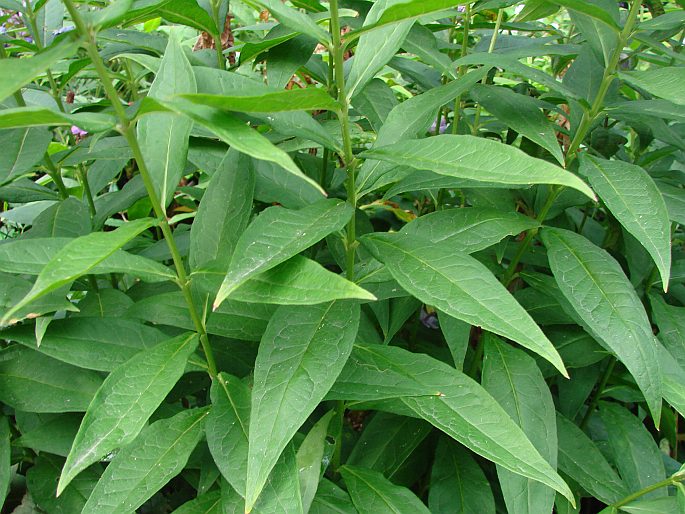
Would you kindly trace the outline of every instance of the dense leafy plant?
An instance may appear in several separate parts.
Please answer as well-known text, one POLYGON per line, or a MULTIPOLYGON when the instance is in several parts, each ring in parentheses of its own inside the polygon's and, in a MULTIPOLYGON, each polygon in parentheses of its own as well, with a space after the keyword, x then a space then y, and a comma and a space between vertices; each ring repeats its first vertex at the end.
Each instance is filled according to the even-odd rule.
POLYGON ((682 420, 685 413, 685 261, 681 223, 685 225, 685 13, 683 3, 556 0, 454 2, 443 0, 127 0, 76 3, 72 0, 1 0, 0 151, 2 347, 0 351, 0 496, 7 510, 76 513, 176 512, 180 513, 458 513, 685 512, 682 420))

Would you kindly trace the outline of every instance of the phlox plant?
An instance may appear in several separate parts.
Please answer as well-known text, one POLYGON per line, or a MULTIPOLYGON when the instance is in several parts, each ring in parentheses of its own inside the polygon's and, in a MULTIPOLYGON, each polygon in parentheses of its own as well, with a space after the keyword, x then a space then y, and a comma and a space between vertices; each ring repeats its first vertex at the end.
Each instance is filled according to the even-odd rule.
POLYGON ((685 51, 685 1, 583 0, 0 0, 0 505, 3 513, 348 514, 458 514, 685 513, 685 51))

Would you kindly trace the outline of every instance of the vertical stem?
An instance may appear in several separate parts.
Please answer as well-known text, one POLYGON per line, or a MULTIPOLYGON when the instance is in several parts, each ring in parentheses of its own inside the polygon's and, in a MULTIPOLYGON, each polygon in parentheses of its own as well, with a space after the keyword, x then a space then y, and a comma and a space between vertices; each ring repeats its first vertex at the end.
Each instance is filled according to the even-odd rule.
MULTIPOLYGON (((597 116, 601 113, 605 96, 615 77, 617 67, 621 53, 633 32, 642 3, 638 0, 634 0, 631 5, 630 11, 624 27, 621 32, 615 49, 604 71, 601 84, 590 110, 584 112, 580 123, 567 152, 565 166, 568 170, 570 165, 577 156, 578 150, 597 116)), ((510 282, 517 266, 537 233, 537 229, 531 229, 527 234, 517 254, 510 263, 502 281, 506 285, 510 282)), ((537 218, 541 223, 545 221, 546 215, 553 202, 563 189, 563 187, 555 187, 556 194, 550 194, 545 206, 537 218)))
MULTIPOLYGON (((490 42, 487 54, 491 54, 494 50, 498 37, 501 26, 504 10, 499 8, 495 26, 490 42)), ((480 119, 482 107, 479 103, 476 108, 473 127, 472 128, 472 135, 477 135, 479 128, 480 119)), ((481 83, 485 84, 487 77, 484 77, 481 83)))
MULTIPOLYGON (((470 29, 471 15, 471 4, 469 1, 466 5, 463 20, 463 36, 460 57, 461 58, 465 57, 468 52, 468 41, 470 29)), ((462 106, 462 96, 461 94, 455 99, 454 108, 454 112, 452 128, 452 134, 458 134, 458 126, 460 118, 462 106)), ((458 74, 459 77, 463 76, 466 71, 466 66, 463 65, 459 67, 458 74)))
POLYGON ((44 161, 50 177, 56 185, 62 199, 67 199, 69 196, 69 194, 62 179, 60 171, 55 165, 48 153, 46 152, 44 155, 44 161))
POLYGON ((182 258, 177 246, 163 207, 155 190, 152 179, 142 154, 135 131, 135 126, 131 124, 122 105, 105 65, 97 50, 97 45, 94 31, 86 25, 72 0, 62 0, 72 19, 77 30, 84 39, 86 49, 100 79, 118 120, 117 128, 124 137, 132 151, 133 156, 137 163, 140 174, 166 242, 169 248, 176 269, 178 285, 181 289, 196 331, 199 335, 201 344, 207 361, 209 373, 213 379, 217 374, 216 363, 209 342, 204 323, 199 314, 193 299, 189 281, 182 258))
MULTIPOLYGON (((338 4, 338 0, 330 0, 329 4, 330 12, 330 24, 332 40, 333 74, 333 84, 331 90, 337 93, 337 98, 340 105, 338 116, 341 126, 343 145, 342 161, 347 173, 346 189, 347 193, 347 200, 353 211, 352 216, 347 226, 346 233, 346 276, 348 280, 354 280, 354 267, 357 242, 356 237, 356 206, 357 200, 356 183, 356 161, 353 153, 349 122, 349 101, 346 94, 344 70, 344 45, 341 39, 341 29, 338 4)), ((336 472, 341 463, 342 435, 344 421, 345 401, 339 400, 336 407, 336 425, 335 430, 336 444, 333 456, 333 468, 336 472)))
POLYGON ((589 420, 600 399, 617 362, 616 358, 609 356, 610 360, 605 369, 599 384, 593 396, 586 412, 579 426, 582 430, 586 427, 589 420))

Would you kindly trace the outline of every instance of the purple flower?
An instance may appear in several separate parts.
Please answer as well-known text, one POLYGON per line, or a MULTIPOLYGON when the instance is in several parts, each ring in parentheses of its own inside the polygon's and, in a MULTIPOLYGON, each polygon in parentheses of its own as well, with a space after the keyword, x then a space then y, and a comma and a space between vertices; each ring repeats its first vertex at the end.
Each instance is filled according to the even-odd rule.
POLYGON ((71 128, 71 133, 76 136, 79 137, 85 137, 88 133, 88 132, 74 125, 71 128))
POLYGON ((420 320, 422 324, 426 327, 430 329, 436 330, 440 328, 439 322, 436 311, 428 312, 424 306, 422 306, 420 312, 420 320))
MULTIPOLYGON (((444 134, 446 132, 447 128, 447 122, 444 117, 443 119, 441 116, 439 132, 440 134, 444 134)), ((436 122, 433 122, 429 130, 433 135, 435 132, 436 126, 436 122)))
POLYGON ((70 31, 74 30, 74 27, 73 26, 69 26, 67 27, 63 27, 57 30, 55 30, 51 33, 56 36, 56 35, 63 34, 70 31))

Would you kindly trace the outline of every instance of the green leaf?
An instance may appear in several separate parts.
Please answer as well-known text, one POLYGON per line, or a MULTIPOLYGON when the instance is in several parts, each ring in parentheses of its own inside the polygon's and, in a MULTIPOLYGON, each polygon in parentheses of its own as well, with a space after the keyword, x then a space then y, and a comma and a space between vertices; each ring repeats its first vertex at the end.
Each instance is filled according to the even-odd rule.
POLYGON ((533 219, 514 212, 478 207, 440 210, 417 218, 403 227, 401 233, 410 236, 416 236, 429 241, 433 244, 449 245, 456 251, 469 254, 482 250, 499 242, 509 235, 516 235, 522 232, 538 227, 539 223, 533 219))
POLYGON ((93 268, 104 260, 129 241, 155 224, 155 220, 147 218, 128 222, 111 232, 101 232, 89 234, 75 239, 66 244, 61 250, 57 252, 41 271, 32 288, 27 295, 3 316, 0 325, 6 324, 13 314, 29 303, 89 272, 93 268))
POLYGON ((334 300, 349 299, 376 300, 375 296, 339 275, 329 271, 315 261, 297 255, 272 269, 258 274, 240 286, 231 294, 231 298, 237 301, 249 303, 259 303, 289 305, 310 305, 334 300))
POLYGON ((55 491, 60 472, 64 459, 56 457, 47 453, 41 453, 26 474, 26 484, 31 496, 42 511, 57 514, 71 514, 77 512, 82 512, 88 498, 102 473, 101 467, 97 465, 85 470, 83 474, 75 480, 70 485, 58 499, 55 495, 55 491))
POLYGON ((0 88, 0 100, 3 100, 44 72, 54 64, 61 60, 70 56, 75 53, 78 47, 78 42, 71 40, 66 40, 38 53, 32 57, 19 59, 15 58, 0 60, 0 74, 3 78, 0 88))
MULTIPOLYGON (((0 245, 0 271, 19 274, 38 275, 66 245, 75 241, 74 239, 60 237, 32 238, 10 240, 0 245)), ((117 250, 108 257, 101 261, 88 271, 91 274, 120 273, 128 273, 150 282, 170 280, 175 279, 175 273, 169 268, 150 259, 121 250, 117 250)))
POLYGON ((463 2, 456 2, 449 0, 403 0, 402 2, 389 5, 381 14, 377 22, 375 22, 374 27, 380 26, 405 20, 416 19, 428 14, 437 13, 446 10, 455 8, 457 3, 465 3, 463 2))
POLYGON ((6 417, 2 416, 0 419, 0 509, 4 503, 7 494, 9 490, 12 472, 11 467, 11 435, 8 421, 6 417))
POLYGON ((198 94, 191 95, 187 94, 181 96, 190 102, 217 108, 222 110, 238 112, 277 112, 307 110, 327 110, 336 111, 340 109, 340 105, 324 89, 315 87, 306 87, 308 88, 277 91, 256 95, 245 96, 241 95, 237 96, 198 94))
POLYGON ((331 410, 319 419, 309 432, 298 449, 296 456, 302 502, 304 512, 308 513, 317 490, 322 473, 322 464, 326 447, 326 441, 329 424, 336 411, 331 410))
MULTIPOLYGON (((263 491, 252 510, 253 514, 264 514, 285 512, 295 514, 304 514, 300 489, 298 468, 293 444, 289 442, 267 480, 263 491)), ((249 512, 246 505, 245 512, 249 512)), ((243 506, 241 501, 239 507, 243 506)))
POLYGON ((318 43, 316 39, 307 35, 299 35, 270 49, 267 55, 267 78, 269 86, 277 89, 281 89, 285 88, 293 77, 301 67, 306 65, 316 48, 318 43))
POLYGON ((211 35, 217 34, 218 31, 215 23, 207 12, 194 0, 172 0, 163 2, 158 9, 159 16, 166 20, 195 28, 201 31, 205 31, 211 35))
POLYGON ((613 29, 618 30, 619 27, 615 19, 606 10, 592 2, 585 0, 549 0, 550 2, 576 11, 601 21, 613 29))
POLYGON ((278 0, 255 0, 256 3, 269 10, 272 15, 284 26, 292 30, 300 33, 309 35, 316 38, 325 45, 330 46, 331 42, 329 34, 308 16, 296 9, 284 5, 278 0))
MULTIPOLYGON (((102 113, 94 113, 86 112, 82 113, 68 114, 41 107, 28 106, 28 107, 13 108, 0 110, 0 129, 27 127, 60 126, 70 126, 74 125, 90 133, 105 132, 115 127, 115 120, 112 116, 102 113)), ((1 62, 7 62, 6 59, 1 62)))
POLYGON ((122 319, 72 317, 51 322, 39 345, 37 343, 33 325, 23 325, 12 328, 1 333, 4 339, 20 342, 29 348, 33 347, 45 355, 82 368, 100 371, 110 371, 144 349, 159 343, 168 338, 163 333, 156 329, 131 320, 122 319))
POLYGON ((581 173, 589 179, 591 185, 611 212, 625 228, 629 232, 641 243, 653 258, 660 272, 664 291, 668 288, 671 263, 671 230, 668 211, 662 195, 653 180, 643 168, 623 161, 609 161, 589 156, 583 156, 581 160, 581 173))
MULTIPOLYGON (((365 87, 368 82, 372 80, 378 71, 397 53, 413 24, 413 20, 406 20, 390 26, 385 26, 369 33, 363 33, 359 39, 352 64, 346 79, 346 95, 348 99, 352 98, 365 87)), ((388 7, 398 4, 402 0, 380 0, 374 3, 365 19, 362 31, 371 26, 375 26, 383 11, 388 7)))
POLYGON ((456 369, 463 371, 464 362, 469 345, 471 329, 471 325, 446 314, 438 311, 438 316, 440 328, 444 336, 456 369))
MULTIPOLYGON (((45 128, 25 128, 1 132, 3 143, 3 151, 0 155, 0 183, 7 181, 29 170, 43 159, 53 134, 45 128)), ((1 193, 4 199, 11 201, 7 191, 4 187, 1 193)), ((35 184, 32 180, 28 182, 35 184)))
POLYGON ((614 503, 625 497, 629 492, 625 485, 590 438, 584 432, 568 419, 557 413, 557 425, 559 448, 559 469, 575 481, 590 494, 607 504, 614 503))
POLYGON ((196 498, 185 503, 175 510, 174 510, 172 514, 223 514, 221 492, 217 490, 200 495, 196 498))
POLYGON ((354 504, 359 512, 364 512, 382 514, 431 514, 428 509, 415 494, 405 487, 395 485, 378 472, 356 466, 344 465, 340 470, 354 504))
POLYGON ((675 497, 669 497, 647 500, 640 499, 621 507, 621 512, 626 512, 630 514, 655 514, 674 513, 682 511, 682 501, 675 497))
POLYGON ((35 218, 31 230, 26 233, 25 238, 74 237, 86 235, 92 230, 90 217, 87 206, 77 198, 73 197, 69 197, 49 207, 43 211, 35 218))
POLYGON ((229 150, 211 179, 201 202, 196 216, 191 228, 189 261, 191 269, 197 269, 209 263, 213 263, 215 267, 225 272, 238 239, 247 226, 252 210, 252 203, 255 184, 255 176, 248 158, 233 150, 229 150))
POLYGON ((192 452, 202 436, 205 420, 209 412, 207 408, 182 411, 171 418, 158 421, 146 428, 134 442, 121 450, 107 467, 84 507, 84 511, 94 514, 117 513, 134 511, 184 468, 192 452))
POLYGON ((645 71, 638 71, 624 72, 619 75, 622 79, 648 92, 653 95, 670 101, 680 105, 685 105, 685 92, 683 92, 682 84, 685 79, 685 67, 671 66, 673 67, 656 68, 645 71))
MULTIPOLYGON (((500 341, 496 337, 485 334, 485 351, 482 382, 483 386, 499 403, 523 431, 544 459, 556 470, 557 457, 557 434, 554 403, 549 389, 535 361, 523 351, 515 349, 500 341)), ((555 494, 553 490, 544 485, 498 467, 497 471, 508 513, 531 513, 552 512, 555 494)))
POLYGON ((424 139, 403 141, 399 143, 366 151, 362 155, 368 158, 383 160, 398 165, 424 170, 428 170, 444 175, 480 181, 508 184, 512 187, 539 184, 555 184, 574 188, 594 200, 595 196, 591 189, 576 176, 548 162, 531 157, 518 149, 492 140, 470 136, 456 135, 440 135, 424 139))
POLYGON ((150 416, 163 400, 182 375, 189 355, 194 351, 197 344, 197 335, 180 335, 137 354, 114 370, 103 383, 89 406, 62 471, 57 491, 59 495, 76 475, 91 464, 98 461, 110 452, 131 443, 138 435, 150 416))
POLYGON ((547 228, 542 230, 542 239, 547 249, 550 265, 559 288, 583 322, 592 328, 593 333, 600 337, 599 342, 615 353, 618 358, 630 371, 643 393, 656 424, 659 423, 661 408, 661 374, 655 341, 648 318, 643 306, 629 281, 625 276, 619 264, 605 251, 597 247, 582 236, 566 230, 547 228))
POLYGON ((472 97, 488 111, 504 123, 513 129, 550 152, 560 165, 564 166, 564 158, 555 133, 555 126, 540 109, 540 103, 529 96, 516 93, 509 88, 483 85, 476 85, 471 92, 472 97))
MULTIPOLYGON (((173 113, 152 113, 142 118, 137 124, 137 133, 141 151, 162 207, 167 207, 173 199, 173 195, 185 169, 188 149, 188 140, 193 122, 186 117, 173 113)), ((180 44, 176 31, 172 31, 160 67, 150 88, 148 96, 155 99, 166 100, 177 94, 197 92, 197 88, 192 68, 180 44)))
POLYGON ((403 406, 403 412, 423 418, 450 436, 480 455, 509 470, 550 486, 570 499, 574 497, 566 484, 539 453, 502 407, 480 385, 464 374, 451 367, 424 354, 412 353, 397 347, 356 344, 347 364, 326 398, 366 401, 398 398, 403 406))
POLYGON ((481 468, 466 449, 455 442, 443 436, 439 440, 435 453, 435 458, 431 472, 428 502, 431 513, 436 514, 467 514, 471 513, 488 514, 495 514, 495 504, 490 485, 481 468))
MULTIPOLYGON (((600 402, 599 415, 607 431, 609 445, 612 450, 613 460, 624 482, 630 491, 638 491, 666 478, 662 454, 652 436, 641 422, 626 409, 615 403, 600 402)), ((646 495, 647 499, 667 496, 668 492, 664 487, 646 495)))
POLYGON ((235 290, 249 279, 260 273, 271 269, 304 250, 333 232, 342 229, 352 215, 352 210, 348 204, 338 200, 323 200, 299 210, 289 210, 279 207, 271 207, 264 210, 248 227, 238 240, 228 271, 214 302, 214 310, 235 290))
POLYGON ((454 251, 448 244, 432 244, 427 240, 404 234, 375 234, 361 238, 362 244, 377 258, 386 265, 397 282, 418 299, 453 317, 511 339, 539 354, 553 364, 562 374, 567 375, 564 366, 556 350, 532 319, 484 265, 471 256, 454 251))
MULTIPOLYGON (((32 450, 66 457, 68 453, 81 421, 83 415, 72 413, 66 413, 51 416, 49 420, 35 427, 22 432, 22 436, 14 441, 15 445, 27 448, 31 448, 32 450)), ((63 462, 61 462, 54 478, 54 485, 56 490, 57 481, 63 462)), ((54 489, 51 491, 54 496, 54 489)))
POLYGON ((0 354, 0 401, 18 410, 30 412, 82 412, 86 410, 102 382, 100 375, 92 371, 80 369, 43 355, 36 351, 16 346, 4 350, 0 354))
POLYGON ((208 446, 214 460, 222 475, 242 497, 245 493, 245 480, 247 469, 248 443, 248 431, 250 412, 250 390, 247 385, 235 377, 221 372, 212 383, 210 392, 212 407, 206 423, 206 434, 208 446))
POLYGON ((376 412, 370 422, 366 423, 363 431, 346 461, 347 464, 365 468, 380 472, 388 479, 395 482, 402 481, 403 473, 407 467, 412 465, 411 457, 417 448, 432 431, 432 426, 423 420, 384 412, 376 412))
POLYGON ((275 312, 270 321, 260 345, 255 366, 249 434, 249 448, 246 489, 246 512, 254 505, 282 451, 298 429, 324 397, 342 369, 351 351, 359 323, 359 305, 349 302, 332 302, 308 307, 282 307, 275 312))
POLYGON ((315 497, 310 510, 310 514, 359 514, 354 507, 348 493, 344 491, 338 486, 324 478, 320 483, 315 497))
POLYGON ((668 305, 661 296, 654 295, 650 295, 650 302, 652 309, 652 314, 654 322, 659 328, 659 339, 675 359, 678 364, 685 369, 685 308, 668 305))
POLYGON ((195 122, 207 128, 216 134, 220 139, 239 151, 258 159, 276 163, 288 172, 304 179, 323 192, 321 188, 314 180, 303 174, 287 153, 273 144, 258 132, 233 116, 218 109, 178 100, 174 102, 165 102, 164 106, 176 112, 186 115, 195 122))

